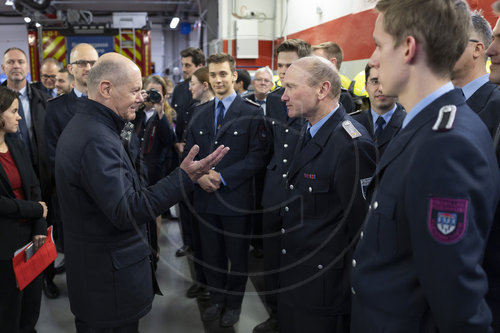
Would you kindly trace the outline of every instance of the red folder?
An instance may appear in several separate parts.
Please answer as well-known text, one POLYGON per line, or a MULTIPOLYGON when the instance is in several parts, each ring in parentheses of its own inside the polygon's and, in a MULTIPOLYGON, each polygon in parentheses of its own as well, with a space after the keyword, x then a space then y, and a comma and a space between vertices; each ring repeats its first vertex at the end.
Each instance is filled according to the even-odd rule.
POLYGON ((31 242, 16 252, 16 253, 13 259, 13 266, 18 286, 21 291, 38 276, 43 272, 43 270, 57 258, 57 251, 53 240, 52 231, 52 225, 47 229, 48 233, 45 242, 41 248, 36 251, 26 262, 26 249, 33 243, 31 242))

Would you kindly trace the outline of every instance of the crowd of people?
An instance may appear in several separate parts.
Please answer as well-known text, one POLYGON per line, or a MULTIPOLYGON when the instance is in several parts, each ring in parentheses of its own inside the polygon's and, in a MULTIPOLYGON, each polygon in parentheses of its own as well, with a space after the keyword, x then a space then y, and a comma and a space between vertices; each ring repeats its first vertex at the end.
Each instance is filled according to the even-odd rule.
MULTIPOLYGON (((217 53, 206 56, 200 48, 188 48, 180 52, 184 80, 175 86, 169 79, 155 74, 144 78, 136 64, 118 53, 99 55, 91 44, 77 44, 71 51, 67 68, 48 58, 40 65, 41 82, 27 83, 28 59, 22 50, 13 47, 3 53, 2 68, 8 78, 0 89, 0 229, 5 238, 0 247, 0 327, 7 332, 35 332, 42 292, 51 299, 60 296, 53 279, 59 268, 53 263, 22 292, 17 287, 11 259, 15 251, 31 240, 38 250, 47 238, 47 224, 53 225, 59 251, 64 252, 68 294, 77 332, 138 332, 139 320, 150 311, 155 294, 161 295, 155 275, 161 249, 158 242, 163 215, 177 202, 183 243, 176 256, 188 255, 194 267, 191 284, 185 295, 206 303, 200 319, 228 328, 238 323, 248 277, 250 247, 263 262, 265 304, 270 318, 255 327, 253 333, 357 332, 490 332, 500 329, 500 227, 500 90, 500 19, 493 30, 480 11, 471 11, 464 0, 379 0, 375 7, 377 15, 373 36, 376 47, 365 68, 365 87, 370 99, 366 110, 356 110, 355 97, 341 85, 342 48, 332 41, 312 46, 302 39, 285 39, 277 48, 277 72, 282 86, 276 86, 270 67, 258 68, 251 77, 229 54, 217 53), (486 71, 487 58, 491 58, 491 74, 486 71)), ((493 8, 500 15, 500 1, 493 8)))

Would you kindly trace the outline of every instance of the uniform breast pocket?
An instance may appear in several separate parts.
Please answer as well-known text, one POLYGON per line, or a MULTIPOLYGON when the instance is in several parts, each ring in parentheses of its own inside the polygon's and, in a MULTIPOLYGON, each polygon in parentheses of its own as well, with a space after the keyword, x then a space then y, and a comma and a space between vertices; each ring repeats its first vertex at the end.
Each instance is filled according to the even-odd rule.
POLYGON ((398 251, 398 237, 399 227, 396 220, 396 203, 394 199, 386 196, 377 194, 376 198, 371 203, 370 208, 372 215, 372 220, 376 223, 377 243, 377 250, 380 255, 385 258, 389 258, 395 256, 398 251))
POLYGON ((199 128, 194 130, 194 134, 196 142, 197 143, 205 141, 207 137, 210 133, 209 129, 205 128, 199 128))
POLYGON ((224 144, 230 147, 231 150, 238 151, 247 151, 249 142, 248 137, 248 130, 245 128, 229 128, 224 135, 224 144))
POLYGON ((330 184, 328 180, 316 180, 300 183, 299 185, 302 195, 304 215, 305 218, 322 218, 326 216, 330 208, 329 205, 332 203, 329 203, 330 195, 329 197, 330 184))

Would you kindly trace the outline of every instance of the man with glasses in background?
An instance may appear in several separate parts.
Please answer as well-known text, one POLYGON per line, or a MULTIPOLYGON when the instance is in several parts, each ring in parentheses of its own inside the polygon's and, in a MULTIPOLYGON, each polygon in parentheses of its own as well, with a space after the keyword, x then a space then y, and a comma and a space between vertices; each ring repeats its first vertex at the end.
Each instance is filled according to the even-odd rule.
POLYGON ((53 58, 46 58, 43 62, 40 68, 41 80, 40 82, 36 82, 31 85, 36 88, 40 90, 44 94, 45 94, 47 99, 53 98, 57 96, 57 90, 55 85, 56 83, 56 78, 57 74, 61 68, 61 64, 57 60, 53 58))
MULTIPOLYGON (((67 67, 70 75, 74 75, 74 87, 72 91, 66 94, 61 95, 49 101, 47 104, 46 113, 45 132, 47 148, 47 157, 51 174, 54 176, 55 164, 55 154, 57 142, 62 132, 68 123, 73 118, 76 109, 75 105, 78 98, 87 98, 87 74, 98 59, 98 53, 92 45, 83 43, 77 45, 71 50, 70 57, 70 63, 67 67)), ((62 233, 62 224, 59 207, 54 187, 50 202, 52 203, 51 209, 55 235, 59 248, 64 251, 63 237, 59 237, 62 233)), ((55 273, 54 262, 46 269, 43 284, 43 291, 48 298, 57 298, 59 295, 59 290, 53 281, 55 273)))

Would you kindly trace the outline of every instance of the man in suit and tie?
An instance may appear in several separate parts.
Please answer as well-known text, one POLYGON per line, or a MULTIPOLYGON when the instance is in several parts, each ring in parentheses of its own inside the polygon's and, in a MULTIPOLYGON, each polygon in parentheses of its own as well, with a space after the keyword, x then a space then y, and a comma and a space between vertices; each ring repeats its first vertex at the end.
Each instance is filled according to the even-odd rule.
MULTIPOLYGON (((71 50, 70 57, 70 64, 68 64, 68 76, 73 74, 75 86, 69 93, 61 95, 48 101, 46 111, 45 133, 47 149, 47 157, 51 174, 55 177, 55 158, 56 147, 59 137, 68 123, 73 117, 76 111, 76 102, 81 97, 86 98, 88 93, 87 84, 87 75, 94 64, 98 59, 98 53, 92 45, 83 43, 77 45, 71 50)), ((63 232, 63 224, 61 219, 58 199, 54 188, 51 199, 52 215, 52 219, 55 235, 60 249, 64 251, 63 232)), ((53 281, 55 274, 54 262, 45 271, 43 286, 43 291, 48 298, 57 298, 59 295, 59 288, 55 285, 53 281)))
MULTIPOLYGON (((500 94, 498 86, 500 82, 500 69, 496 66, 500 61, 500 21, 498 21, 493 31, 488 23, 480 13, 475 12, 471 15, 472 21, 472 27, 469 42, 462 56, 454 67, 454 84, 461 87, 467 103, 473 111, 477 113, 486 125, 494 141, 497 159, 500 164, 500 94), (485 65, 488 57, 491 57, 492 66, 490 67, 491 75, 486 72, 485 65)), ((498 223, 494 223, 491 230, 485 252, 483 266, 488 277, 489 288, 485 298, 492 312, 493 318, 492 328, 496 331, 500 331, 500 272, 498 263, 500 259, 500 227, 498 223)), ((500 203, 496 210, 495 221, 500 221, 500 203)), ((500 14, 500 2, 494 4, 495 13, 500 14)))
POLYGON ((365 70, 365 87, 369 96, 370 106, 370 110, 366 111, 357 111, 350 114, 355 119, 361 123, 371 134, 375 142, 378 149, 379 159, 382 155, 393 136, 398 132, 405 117, 406 113, 402 106, 396 102, 398 98, 384 95, 379 80, 379 74, 378 69, 370 67, 367 63, 365 70))
MULTIPOLYGON (((472 25, 468 44, 464 52, 455 65, 452 75, 452 81, 454 85, 461 88, 467 103, 472 110, 476 112, 486 125, 492 137, 494 138, 500 125, 500 91, 498 87, 499 81, 490 80, 490 77, 486 70, 486 64, 488 57, 487 50, 491 43, 492 39, 492 30, 488 21, 484 18, 480 12, 474 11, 471 16, 472 25)), ((498 161, 500 162, 500 146, 497 145, 496 149, 498 161)), ((494 65, 492 71, 495 71, 494 65)))
POLYGON ((281 261, 279 277, 281 292, 278 298, 278 314, 280 331, 290 333, 313 332, 317 333, 336 332, 349 332, 350 310, 349 266, 355 244, 368 207, 365 192, 375 168, 376 151, 371 136, 366 129, 346 113, 345 108, 339 102, 341 84, 337 69, 326 59, 319 57, 307 57, 294 61, 285 74, 283 100, 286 104, 290 117, 304 117, 307 121, 302 129, 286 179, 285 207, 281 210, 283 218, 282 235, 281 261))
MULTIPOLYGON (((303 118, 292 118, 288 116, 288 111, 281 99, 284 89, 279 87, 268 95, 266 101, 266 118, 269 128, 269 140, 271 144, 270 162, 267 166, 261 204, 264 209, 263 216, 263 230, 264 268, 264 277, 266 294, 265 298, 270 316, 267 320, 255 327, 253 333, 275 332, 279 329, 277 315, 278 273, 280 262, 280 232, 282 225, 282 217, 279 212, 284 201, 286 176, 301 129, 305 121, 303 118)), ((280 44, 277 49, 277 55, 278 73, 282 83, 286 72, 294 60, 310 55, 310 44, 300 39, 288 39, 280 44)))
POLYGON ((204 158, 221 144, 231 148, 224 161, 205 175, 199 178, 194 191, 194 209, 199 221, 206 280, 211 294, 211 305, 202 313, 202 320, 207 321, 217 320, 221 315, 220 326, 231 327, 239 320, 243 296, 247 280, 249 242, 250 244, 251 222, 250 215, 254 207, 252 185, 252 178, 265 167, 268 147, 263 115, 260 105, 244 99, 235 92, 233 86, 237 76, 234 58, 227 54, 213 54, 207 60, 211 85, 215 94, 215 99, 201 106, 191 120, 186 145, 186 152, 195 144, 200 147, 198 158, 204 158))
POLYGON ((252 85, 254 89, 254 92, 245 96, 243 96, 261 105, 261 106, 265 115, 266 113, 266 99, 271 90, 273 86, 273 74, 270 68, 267 66, 259 68, 255 73, 252 81, 252 85))
POLYGON ((46 95, 47 99, 53 98, 57 96, 56 82, 56 78, 57 74, 61 68, 61 64, 57 60, 53 58, 48 58, 43 60, 43 62, 40 68, 40 73, 41 81, 33 83, 33 86, 38 89, 44 94, 46 95))

